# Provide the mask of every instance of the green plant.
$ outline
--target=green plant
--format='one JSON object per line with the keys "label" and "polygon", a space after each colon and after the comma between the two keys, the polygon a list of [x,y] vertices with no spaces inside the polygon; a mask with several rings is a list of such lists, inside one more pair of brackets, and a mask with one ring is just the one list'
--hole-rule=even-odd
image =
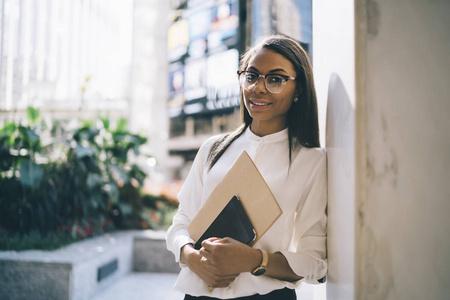
{"label": "green plant", "polygon": [[11,122],[6,123],[0,131],[1,178],[0,185],[0,208],[2,212],[2,224],[8,224],[6,227],[21,233],[27,232],[29,228],[34,227],[39,229],[40,231],[45,232],[47,228],[40,220],[45,217],[45,210],[44,206],[46,203],[41,200],[42,195],[39,191],[41,186],[47,184],[42,182],[42,169],[36,162],[36,156],[42,148],[40,134],[45,125],[40,122],[39,112],[31,107],[27,109],[28,120],[29,124],[25,126]]}
{"label": "green plant", "polygon": [[139,148],[147,142],[146,138],[127,131],[127,120],[120,119],[114,128],[106,117],[91,121],[79,122],[77,126],[73,126],[73,122],[56,122],[50,126],[41,120],[39,111],[30,107],[27,110],[28,124],[24,125],[11,122],[5,123],[0,132],[0,230],[5,230],[9,234],[28,235],[35,231],[44,236],[55,233],[68,234],[75,239],[102,233],[106,230],[111,230],[113,225],[119,228],[136,228],[142,219],[140,215],[142,207],[139,191],[146,177],[146,172],[137,164],[138,158],[142,157]]}

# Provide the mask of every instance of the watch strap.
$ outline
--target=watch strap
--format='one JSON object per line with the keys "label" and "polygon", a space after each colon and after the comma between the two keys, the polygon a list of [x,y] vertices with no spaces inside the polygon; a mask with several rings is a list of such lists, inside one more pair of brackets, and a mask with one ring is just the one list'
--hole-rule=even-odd
{"label": "watch strap", "polygon": [[263,249],[257,249],[261,252],[262,256],[262,261],[259,267],[252,271],[252,274],[256,276],[259,276],[265,273],[267,268],[268,260],[268,252]]}

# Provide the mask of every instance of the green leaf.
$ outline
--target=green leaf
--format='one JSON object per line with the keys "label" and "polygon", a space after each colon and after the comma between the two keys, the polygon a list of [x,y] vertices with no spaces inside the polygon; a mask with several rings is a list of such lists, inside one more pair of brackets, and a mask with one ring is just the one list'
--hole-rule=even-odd
{"label": "green leaf", "polygon": [[26,128],[25,131],[25,133],[27,137],[31,143],[35,143],[40,141],[40,138],[38,134],[33,130],[29,128]]}
{"label": "green leaf", "polygon": [[1,130],[0,128],[0,135],[5,142],[9,145],[11,146],[14,145],[15,138],[15,134],[17,129],[17,125],[13,122],[7,122],[7,124],[6,122]]}
{"label": "green leaf", "polygon": [[125,132],[127,127],[127,119],[125,118],[120,118],[117,123],[115,132]]}
{"label": "green leaf", "polygon": [[94,121],[92,120],[83,120],[81,121],[82,127],[90,127],[94,126]]}
{"label": "green leaf", "polygon": [[0,133],[5,133],[3,132],[10,134],[14,133],[14,131],[15,131],[17,127],[15,123],[13,122],[9,122],[5,123],[3,127],[0,131]]}
{"label": "green leaf", "polygon": [[31,124],[36,124],[40,122],[41,120],[40,111],[37,109],[30,106],[28,106],[27,109],[27,114],[28,122]]}
{"label": "green leaf", "polygon": [[86,180],[87,180],[87,186],[91,189],[93,189],[98,186],[101,185],[102,181],[102,179],[100,175],[93,173],[89,173]]}
{"label": "green leaf", "polygon": [[122,214],[122,216],[130,216],[132,214],[133,210],[133,208],[127,203],[125,203],[121,202],[117,204],[119,207]]}
{"label": "green leaf", "polygon": [[109,118],[108,120],[106,117],[101,117],[100,119],[102,123],[104,128],[107,130],[109,130],[110,124]]}
{"label": "green leaf", "polygon": [[96,149],[92,147],[85,147],[79,144],[76,147],[76,155],[78,159],[88,156],[91,156],[95,154],[96,153]]}
{"label": "green leaf", "polygon": [[22,185],[27,186],[33,188],[38,188],[42,179],[42,171],[40,167],[36,164],[29,160],[25,160],[21,163],[20,168],[20,180],[22,184]]}
{"label": "green leaf", "polygon": [[[10,153],[9,148],[0,146],[0,170],[5,171],[9,170],[13,165],[13,158],[14,158]],[[0,179],[1,180],[3,180],[3,178]]]}

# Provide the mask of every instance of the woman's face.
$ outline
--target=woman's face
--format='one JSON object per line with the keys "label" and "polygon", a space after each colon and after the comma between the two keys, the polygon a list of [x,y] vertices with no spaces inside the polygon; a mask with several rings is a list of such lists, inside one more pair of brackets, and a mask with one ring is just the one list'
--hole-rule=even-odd
{"label": "woman's face", "polygon": [[[284,88],[281,93],[275,94],[269,92],[265,86],[264,79],[261,77],[252,91],[243,89],[244,103],[250,115],[253,119],[251,127],[252,131],[258,135],[264,135],[274,133],[286,128],[287,124],[287,114],[293,101],[294,95],[296,95],[294,80],[288,80]],[[275,74],[296,77],[296,74],[291,62],[282,55],[272,50],[263,48],[257,52],[250,60],[246,70],[253,72],[259,75]]]}

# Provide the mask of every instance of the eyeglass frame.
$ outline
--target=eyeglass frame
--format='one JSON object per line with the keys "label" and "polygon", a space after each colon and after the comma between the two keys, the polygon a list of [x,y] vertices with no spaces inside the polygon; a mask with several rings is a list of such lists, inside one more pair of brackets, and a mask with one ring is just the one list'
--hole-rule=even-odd
{"label": "eyeglass frame", "polygon": [[[281,93],[284,89],[288,81],[291,80],[295,81],[296,79],[297,78],[288,75],[276,74],[266,74],[264,75],[260,74],[256,80],[255,84],[254,82],[255,87],[252,89],[254,89],[262,76],[264,79],[264,85],[268,92],[272,93],[273,94],[277,94]],[[268,75],[274,75],[279,76],[284,78],[285,82],[285,83],[281,91],[275,93],[269,90],[269,89],[267,86],[266,76],[270,76]],[[243,89],[250,91],[241,85],[240,78],[241,74],[246,73],[252,73],[256,75],[258,75],[254,72],[243,70],[239,70],[237,71],[239,84]]]}

